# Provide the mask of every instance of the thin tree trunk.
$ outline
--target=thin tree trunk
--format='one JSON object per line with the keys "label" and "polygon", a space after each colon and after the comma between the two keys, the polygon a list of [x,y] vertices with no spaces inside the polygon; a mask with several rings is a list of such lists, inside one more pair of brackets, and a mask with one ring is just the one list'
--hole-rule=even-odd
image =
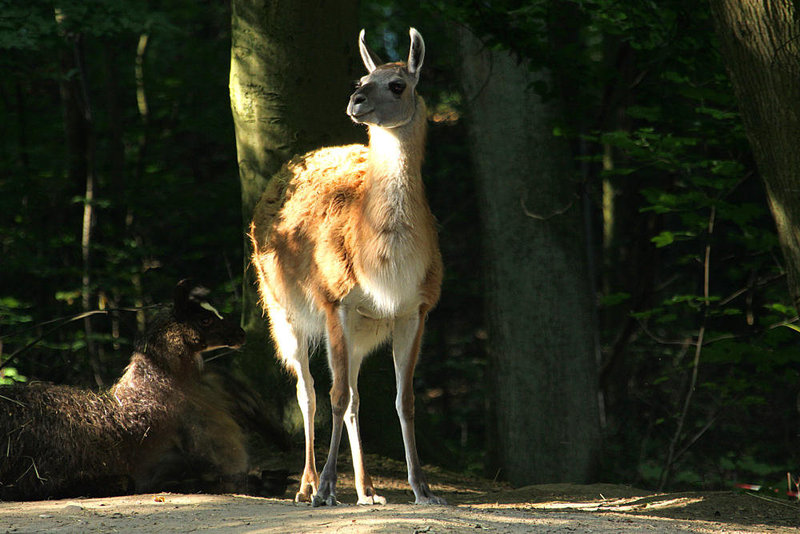
{"label": "thin tree trunk", "polygon": [[[352,81],[361,75],[356,69],[358,54],[356,45],[358,32],[355,0],[274,2],[263,0],[234,0],[232,4],[232,48],[229,87],[235,130],[241,188],[243,227],[248,230],[253,211],[268,180],[292,155],[322,146],[351,142],[364,131],[351,124],[345,112]],[[263,371],[275,368],[267,338],[267,323],[258,304],[252,269],[249,265],[249,244],[245,242],[245,271],[242,302],[243,310],[242,324],[248,335],[248,343],[241,355],[241,363],[250,374],[270,381]]]}
{"label": "thin tree trunk", "polygon": [[[108,39],[103,42],[102,51],[102,62],[105,88],[104,95],[105,108],[108,117],[107,136],[107,147],[104,158],[107,163],[107,186],[106,195],[111,201],[112,208],[106,214],[115,228],[124,228],[128,210],[126,178],[127,180],[124,136],[125,126],[122,97],[120,87],[121,71],[128,72],[129,63],[124,61],[120,51],[127,50],[128,40],[124,39],[122,45],[118,39]],[[120,340],[120,313],[112,310],[108,316],[111,325],[112,349],[117,352],[121,347]],[[100,290],[97,300],[108,302],[111,309],[118,308],[120,299],[119,291],[113,287],[108,290]],[[126,237],[130,234],[125,232]]]}
{"label": "thin tree trunk", "polygon": [[[89,140],[87,151],[87,172],[85,178],[85,193],[82,222],[81,243],[82,269],[81,290],[82,300],[82,309],[84,313],[90,311],[92,300],[91,277],[91,253],[93,234],[92,234],[94,218],[94,200],[95,180],[93,166],[90,159],[93,151],[93,142]],[[104,387],[104,382],[101,376],[97,347],[94,341],[93,329],[91,317],[87,316],[84,320],[84,328],[88,352],[96,384],[100,387]]]}
{"label": "thin tree trunk", "polygon": [[[71,182],[84,182],[83,211],[81,233],[81,303],[83,313],[90,311],[92,298],[91,283],[91,254],[94,219],[94,197],[95,191],[93,121],[85,77],[86,75],[81,35],[69,33],[63,29],[65,20],[63,13],[56,8],[54,15],[66,45],[61,51],[61,71],[60,90],[64,112],[64,122],[69,154],[69,164],[68,177]],[[101,388],[104,384],[100,371],[97,347],[94,342],[92,318],[87,316],[84,320],[84,330],[89,362],[93,370],[95,382]]]}
{"label": "thin tree trunk", "polygon": [[731,78],[748,138],[760,173],[765,183],[770,208],[775,222],[788,276],[789,288],[796,307],[800,307],[800,193],[800,137],[800,14],[795,3],[789,0],[710,0],[720,42],[720,49]]}
{"label": "thin tree trunk", "polygon": [[[149,38],[149,33],[141,33],[138,37],[134,67],[137,106],[141,124],[141,133],[138,140],[138,149],[134,179],[136,183],[143,183],[148,152],[150,119],[144,73],[144,63],[148,48]],[[135,293],[135,304],[138,309],[136,313],[137,331],[141,336],[147,329],[146,316],[143,310],[144,304],[144,293],[140,271],[132,275],[132,283]],[[133,234],[133,239],[141,246],[143,238],[135,231],[133,214],[128,207],[126,213],[125,222],[127,233]],[[142,265],[142,271],[146,270]]]}
{"label": "thin tree trunk", "polygon": [[558,107],[555,102],[544,103],[532,88],[536,81],[549,81],[547,72],[532,73],[525,61],[520,63],[507,52],[487,50],[469,31],[461,30],[462,65],[471,152],[478,182],[484,231],[485,287],[490,356],[493,369],[493,417],[496,425],[494,445],[503,476],[515,484],[564,481],[585,482],[593,477],[599,453],[600,433],[593,307],[578,186],[572,180],[570,154],[565,142],[551,134]]}

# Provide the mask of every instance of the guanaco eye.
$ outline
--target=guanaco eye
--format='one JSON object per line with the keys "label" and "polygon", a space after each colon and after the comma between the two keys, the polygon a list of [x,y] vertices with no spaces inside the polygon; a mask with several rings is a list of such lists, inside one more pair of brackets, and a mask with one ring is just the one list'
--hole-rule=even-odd
{"label": "guanaco eye", "polygon": [[388,84],[389,89],[393,94],[398,95],[402,94],[402,93],[406,87],[405,83],[401,81],[393,81]]}

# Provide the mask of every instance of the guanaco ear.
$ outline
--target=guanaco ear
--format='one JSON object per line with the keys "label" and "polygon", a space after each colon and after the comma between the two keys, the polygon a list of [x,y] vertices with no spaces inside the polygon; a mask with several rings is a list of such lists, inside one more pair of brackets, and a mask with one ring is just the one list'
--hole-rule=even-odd
{"label": "guanaco ear", "polygon": [[377,66],[383,64],[383,62],[380,57],[367,46],[365,39],[365,30],[361,29],[359,36],[359,49],[362,60],[366,68],[369,73],[373,72]]}
{"label": "guanaco ear", "polygon": [[424,41],[420,33],[415,28],[411,27],[409,31],[411,42],[407,64],[409,73],[418,81],[421,68],[424,60],[425,52],[425,46]]}

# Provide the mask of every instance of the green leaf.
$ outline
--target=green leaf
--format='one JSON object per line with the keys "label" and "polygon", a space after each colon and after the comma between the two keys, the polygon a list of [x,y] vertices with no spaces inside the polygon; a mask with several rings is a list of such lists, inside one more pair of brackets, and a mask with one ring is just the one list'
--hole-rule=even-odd
{"label": "green leaf", "polygon": [[622,292],[612,293],[607,295],[603,295],[600,299],[600,307],[611,307],[617,305],[630,299],[631,296],[630,293]]}
{"label": "green leaf", "polygon": [[81,290],[75,290],[71,291],[57,291],[55,295],[55,299],[59,301],[63,301],[68,304],[72,304],[76,300],[80,298],[81,294]]}
{"label": "green leaf", "polygon": [[651,238],[651,242],[655,244],[657,248],[662,248],[671,244],[675,241],[675,233],[668,231],[662,231],[660,234]]}
{"label": "green leaf", "polygon": [[720,120],[734,120],[738,118],[738,114],[734,112],[730,111],[722,110],[704,106],[695,108],[696,112],[708,115],[715,119]]}
{"label": "green leaf", "polygon": [[0,370],[0,385],[12,385],[16,383],[22,383],[27,381],[27,377],[20,374],[16,368],[12,367],[6,367]]}
{"label": "green leaf", "polygon": [[627,113],[630,117],[635,118],[644,119],[650,121],[656,121],[660,118],[661,112],[660,108],[656,106],[649,107],[647,106],[632,106],[627,109]]}
{"label": "green leaf", "polygon": [[774,311],[788,317],[792,317],[798,314],[795,308],[785,305],[781,303],[773,303],[765,306],[765,308],[769,310]]}
{"label": "green leaf", "polygon": [[745,171],[744,167],[740,162],[731,160],[713,160],[711,167],[711,172],[718,175],[739,177],[743,175]]}

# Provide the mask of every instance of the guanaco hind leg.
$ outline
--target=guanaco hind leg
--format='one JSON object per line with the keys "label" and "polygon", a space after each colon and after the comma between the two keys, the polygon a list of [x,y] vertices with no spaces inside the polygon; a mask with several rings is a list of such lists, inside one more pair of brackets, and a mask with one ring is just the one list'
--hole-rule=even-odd
{"label": "guanaco hind leg", "polygon": [[304,357],[297,361],[297,366],[295,370],[297,374],[297,400],[303,417],[305,441],[305,463],[299,489],[295,497],[295,502],[310,502],[319,485],[319,477],[316,469],[314,447],[314,420],[316,408],[316,396],[308,362],[307,347],[303,346]]}
{"label": "guanaco hind leg", "polygon": [[330,445],[326,462],[321,473],[319,487],[311,502],[313,506],[336,505],[337,461],[343,426],[345,412],[349,404],[349,360],[344,325],[337,305],[331,304],[325,308],[326,328],[326,345],[329,363],[332,375],[332,386],[330,391],[332,418],[332,428]]}
{"label": "guanaco hind leg", "polygon": [[316,469],[314,449],[314,421],[316,409],[316,397],[313,378],[310,372],[309,364],[308,343],[306,337],[298,333],[289,321],[284,310],[273,301],[268,306],[272,332],[279,355],[287,367],[291,369],[296,376],[296,391],[297,401],[303,417],[305,441],[305,463],[299,489],[295,497],[295,502],[311,502],[319,486],[319,477]]}

